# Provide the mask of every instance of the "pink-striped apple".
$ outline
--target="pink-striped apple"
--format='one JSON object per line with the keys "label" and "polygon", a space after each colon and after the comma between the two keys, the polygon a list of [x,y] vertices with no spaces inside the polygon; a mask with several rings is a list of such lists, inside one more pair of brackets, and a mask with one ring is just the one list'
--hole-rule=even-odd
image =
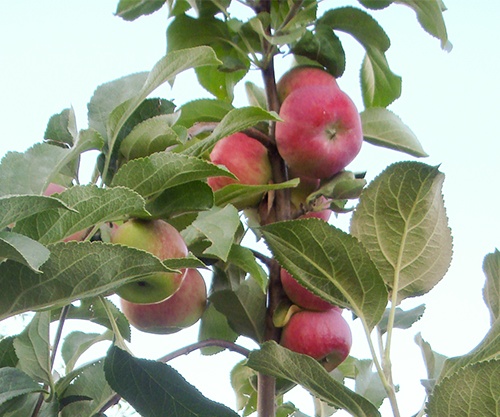
{"label": "pink-striped apple", "polygon": [[360,151],[363,140],[363,135],[360,117],[355,105],[346,93],[338,88],[318,85],[299,88],[290,93],[283,102],[279,114],[283,121],[277,122],[276,129],[276,140],[279,153],[291,169],[301,176],[323,179],[329,178],[344,169],[356,156]]}
{"label": "pink-striped apple", "polygon": [[[266,147],[257,140],[243,133],[239,132],[222,139],[217,142],[210,154],[210,159],[214,164],[223,165],[239,179],[237,180],[227,177],[210,177],[207,181],[214,191],[218,190],[229,184],[238,183],[248,185],[266,185],[272,180],[272,170]],[[237,208],[240,209],[257,205],[262,198],[262,194],[258,194],[250,197],[239,203]]]}
{"label": "pink-striped apple", "polygon": [[[111,231],[111,243],[121,244],[150,252],[161,260],[186,257],[188,253],[187,247],[180,233],[170,224],[162,220],[147,220],[131,219]],[[162,272],[150,275],[143,279],[126,283],[115,291],[122,298],[134,303],[153,303],[162,301],[174,294],[181,285],[187,271],[182,269],[181,273]]]}
{"label": "pink-striped apple", "polygon": [[288,322],[283,329],[280,344],[293,351],[311,356],[315,359],[323,361],[325,368],[329,371],[334,369],[348,357],[352,343],[352,335],[348,324],[342,316],[341,308],[334,308],[327,311],[319,312],[304,310],[297,312],[291,316]]}
{"label": "pink-striped apple", "polygon": [[132,325],[139,330],[150,333],[161,334],[170,334],[191,326],[197,322],[201,317],[205,309],[207,301],[207,293],[205,281],[200,273],[195,269],[188,269],[186,276],[182,284],[176,292],[170,297],[165,300],[158,303],[148,304],[135,304],[121,298],[121,307],[122,311]]}

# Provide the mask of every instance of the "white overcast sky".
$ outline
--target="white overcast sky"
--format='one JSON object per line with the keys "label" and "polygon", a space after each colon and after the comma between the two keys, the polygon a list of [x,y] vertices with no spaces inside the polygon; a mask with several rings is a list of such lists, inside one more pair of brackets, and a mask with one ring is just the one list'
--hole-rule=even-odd
{"label": "white overcast sky", "polygon": [[[412,339],[419,331],[437,352],[450,356],[465,354],[480,341],[489,328],[489,314],[482,300],[483,277],[482,258],[500,245],[499,206],[500,147],[498,106],[500,62],[498,44],[500,37],[500,3],[489,0],[446,0],[448,10],[445,15],[450,40],[454,47],[451,53],[442,52],[439,42],[421,29],[412,10],[397,4],[374,14],[391,38],[392,45],[387,54],[392,70],[403,77],[403,96],[390,107],[415,133],[430,157],[421,161],[440,166],[446,177],[443,190],[454,241],[454,254],[451,269],[439,285],[426,296],[402,303],[406,309],[426,302],[427,310],[423,318],[410,331],[396,331],[393,352],[395,381],[399,384],[402,415],[417,413],[423,398],[423,389],[418,381],[426,376],[419,350]],[[117,0],[54,1],[2,0],[0,22],[0,156],[9,151],[23,151],[42,138],[49,117],[70,106],[74,107],[80,128],[86,128],[86,105],[96,87],[100,84],[134,72],[148,70],[165,54],[166,10],[130,23],[113,16]],[[195,353],[171,363],[207,396],[234,407],[234,397],[228,382],[228,371],[239,358],[235,353],[206,358]],[[133,336],[132,350],[140,357],[155,358],[196,339],[197,326],[173,336],[155,337],[136,332]],[[367,144],[349,168],[355,171],[367,170],[368,180],[372,179],[390,163],[414,158]],[[362,49],[347,37],[342,35],[347,53],[347,70],[339,83],[362,110],[358,78]],[[164,86],[158,94],[179,104],[210,94],[195,87],[192,73],[178,77],[173,89]],[[368,358],[366,344],[358,323],[352,323],[354,337],[353,356]],[[296,394],[293,400],[311,414],[311,400]],[[346,216],[331,222],[347,231],[349,221]],[[240,85],[236,106],[247,105]],[[261,84],[259,74],[254,70],[249,79]],[[344,2],[325,0],[322,7],[337,5]],[[286,69],[286,62],[278,62],[278,76]],[[391,415],[385,407],[383,415]]]}

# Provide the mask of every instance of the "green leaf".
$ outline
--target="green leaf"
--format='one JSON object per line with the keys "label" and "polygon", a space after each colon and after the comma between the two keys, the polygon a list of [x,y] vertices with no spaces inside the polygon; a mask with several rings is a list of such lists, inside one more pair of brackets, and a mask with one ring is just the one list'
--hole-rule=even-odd
{"label": "green leaf", "polygon": [[0,228],[2,228],[25,218],[44,211],[54,209],[64,209],[73,210],[60,200],[58,198],[42,196],[26,195],[21,196],[12,196],[0,197]]}
{"label": "green leaf", "polygon": [[191,385],[173,368],[166,364],[149,360],[134,358],[126,352],[116,347],[112,347],[109,351],[105,361],[104,369],[107,380],[113,389],[135,408],[143,417],[164,417],[166,412],[185,417],[234,417],[238,416],[235,412],[223,405],[212,401],[204,397],[195,387]]}
{"label": "green leaf", "polygon": [[[392,325],[396,328],[405,329],[409,328],[423,316],[425,309],[425,303],[410,310],[405,311],[398,307],[395,310],[394,324]],[[383,334],[387,331],[387,327],[391,309],[386,309],[382,318],[378,325],[379,331]]]}
{"label": "green leaf", "polygon": [[215,204],[218,206],[223,206],[231,204],[240,209],[242,209],[248,206],[248,201],[257,195],[261,195],[266,192],[279,189],[294,188],[299,184],[300,180],[296,178],[285,182],[276,184],[254,185],[241,184],[237,183],[229,184],[215,192]]}
{"label": "green leaf", "polygon": [[379,412],[371,402],[350,390],[342,384],[333,379],[319,363],[309,356],[296,353],[286,349],[271,341],[263,344],[260,350],[252,351],[246,365],[257,371],[277,377],[286,379],[301,385],[315,396],[329,404],[348,411],[351,415],[359,417],[380,416]]}
{"label": "green leaf", "polygon": [[24,372],[18,369],[10,367],[0,368],[0,404],[3,404],[11,399],[25,394],[45,391],[40,384],[39,384]]}
{"label": "green leaf", "polygon": [[378,373],[373,371],[373,360],[357,360],[356,363],[357,373],[356,377],[355,392],[368,400],[378,408],[381,406],[384,399],[388,397],[387,393]]}
{"label": "green leaf", "polygon": [[206,239],[209,243],[208,247],[202,253],[207,256],[213,256],[224,261],[228,259],[229,254],[234,242],[235,234],[240,225],[240,220],[237,210],[231,206],[227,206],[223,208],[213,207],[211,210],[200,212],[197,218],[188,228],[181,232],[188,247],[193,242],[200,239]]}
{"label": "green leaf", "polygon": [[490,317],[492,325],[500,316],[500,253],[497,248],[494,252],[486,255],[483,262],[483,270],[486,276],[486,282],[483,291],[483,298],[490,312]]}
{"label": "green leaf", "polygon": [[50,312],[46,311],[37,313],[25,329],[18,335],[14,341],[14,345],[17,357],[19,358],[18,368],[23,371],[38,382],[42,382],[52,387],[53,383],[52,376],[50,358],[50,345],[49,334]]}
{"label": "green leaf", "polygon": [[298,220],[275,223],[262,227],[262,232],[268,246],[276,259],[293,277],[309,290],[333,304],[349,308],[362,320],[366,327],[370,330],[380,321],[386,307],[388,298],[386,287],[377,269],[363,246],[357,239],[319,219],[302,219]]}
{"label": "green leaf", "polygon": [[267,101],[266,94],[264,89],[249,81],[245,82],[245,89],[247,96],[248,101],[251,106],[258,107],[265,109],[267,109]]}
{"label": "green leaf", "polygon": [[193,261],[191,257],[180,260],[170,259],[163,262],[148,252],[120,245],[113,245],[100,242],[69,242],[49,245],[51,256],[41,267],[42,274],[35,273],[26,266],[10,261],[3,262],[0,266],[0,320],[13,315],[32,310],[65,305],[79,299],[110,293],[120,286],[132,280],[140,279],[157,272],[175,272],[168,266],[181,267],[190,267]]}
{"label": "green leaf", "polygon": [[402,122],[400,118],[390,111],[382,107],[371,107],[360,113],[362,124],[364,140],[374,145],[383,147],[406,153],[413,156],[420,157],[425,157],[429,155],[423,149],[417,138],[411,130]]}
{"label": "green leaf", "polygon": [[[209,303],[203,314],[200,322],[198,340],[201,341],[212,339],[227,340],[225,341],[235,342],[239,335],[231,329],[225,316],[221,313],[217,311],[212,303]],[[204,355],[212,355],[225,350],[225,348],[214,346],[209,346],[201,349],[201,353]]]}
{"label": "green leaf", "polygon": [[155,65],[148,75],[140,91],[114,109],[109,116],[107,127],[109,142],[109,148],[113,149],[116,140],[121,129],[125,124],[127,120],[147,97],[154,90],[167,81],[173,81],[178,74],[188,69],[209,65],[218,65],[220,62],[211,48],[206,46],[202,46],[194,48],[171,52],[166,55],[159,61]]}
{"label": "green leaf", "polygon": [[383,9],[389,6],[395,0],[358,0],[360,4],[361,4],[365,7],[372,9],[377,10]]}
{"label": "green leaf", "polygon": [[462,368],[464,368],[469,365],[479,362],[498,358],[500,355],[500,320],[496,320],[484,338],[472,351],[465,355],[456,357],[448,358],[445,362],[438,379],[439,382],[457,372]]}
{"label": "green leaf", "polygon": [[100,411],[108,401],[112,399],[115,393],[106,381],[103,368],[104,360],[100,359],[90,363],[72,372],[59,380],[57,384],[58,396],[61,402],[70,398],[78,396],[83,399],[88,399],[83,401],[71,402],[62,409],[60,417],[92,416]]}
{"label": "green leaf", "polygon": [[22,417],[31,416],[38,401],[40,397],[40,393],[31,393],[29,394],[21,395],[13,398],[10,400],[0,405],[0,415],[3,417]]}
{"label": "green leaf", "polygon": [[23,235],[7,231],[0,231],[0,258],[10,259],[23,264],[27,266],[36,272],[40,272],[39,267],[48,259],[50,252],[41,244]]}
{"label": "green leaf", "polygon": [[269,112],[258,107],[245,107],[234,109],[227,113],[210,136],[183,151],[183,153],[193,156],[200,156],[206,152],[210,152],[217,142],[218,140],[253,126],[259,122],[268,120],[275,121],[281,120],[275,112]]}
{"label": "green leaf", "polygon": [[251,275],[259,284],[263,292],[266,293],[268,284],[268,277],[264,269],[260,266],[251,250],[247,248],[237,244],[233,244],[229,253],[227,261],[235,265]]}
{"label": "green leaf", "polygon": [[322,24],[318,24],[314,32],[307,31],[297,43],[291,47],[291,51],[293,54],[307,58],[322,65],[331,74],[337,78],[343,75],[345,68],[345,53],[340,40],[333,31],[331,27]]}
{"label": "green leaf", "polygon": [[64,109],[61,113],[53,115],[49,120],[44,136],[45,140],[57,143],[61,145],[67,144],[71,147],[73,146],[78,134],[76,124],[76,119],[74,109],[70,108],[71,109]]}
{"label": "green leaf", "polygon": [[111,331],[107,331],[102,334],[98,333],[85,333],[81,331],[74,331],[65,336],[63,344],[61,348],[61,354],[66,366],[66,373],[71,372],[80,356],[95,344],[105,340],[113,340],[113,334]]}
{"label": "green leaf", "polygon": [[167,0],[157,0],[153,1],[147,0],[120,0],[117,6],[116,15],[127,21],[132,21],[144,15],[148,15],[153,13],[158,10],[164,5]]}
{"label": "green leaf", "polygon": [[7,367],[16,367],[19,361],[15,351],[14,344],[15,336],[7,336],[9,337],[4,337],[0,339],[0,368]]}
{"label": "green leaf", "polygon": [[211,163],[201,159],[184,155],[165,152],[159,152],[144,158],[133,160],[122,166],[113,179],[112,186],[124,186],[130,188],[146,198],[152,196],[172,187],[180,185],[214,176],[220,176],[235,177],[227,169],[219,167]]}
{"label": "green leaf", "polygon": [[236,399],[236,406],[238,411],[243,410],[243,416],[247,416],[257,411],[257,392],[255,388],[251,383],[251,379],[255,379],[257,376],[257,372],[245,365],[248,361],[244,360],[236,364],[231,371],[230,376],[231,385],[235,393]]}
{"label": "green leaf", "polygon": [[18,222],[14,230],[39,241],[43,244],[53,243],[66,238],[79,231],[110,221],[122,219],[129,215],[148,217],[149,215],[144,209],[144,200],[135,192],[129,189],[121,187],[103,189],[94,185],[76,186],[66,190],[57,197],[78,212],[64,210],[62,213],[58,210],[45,211]]}
{"label": "green leaf", "polygon": [[196,123],[205,122],[220,122],[228,112],[234,109],[232,105],[226,101],[215,99],[199,99],[188,102],[179,108],[181,115],[177,123],[178,124],[189,128]]}
{"label": "green leaf", "polygon": [[441,190],[444,176],[437,168],[417,162],[402,162],[391,165],[369,184],[362,195],[351,221],[351,233],[363,243],[384,280],[393,291],[397,292],[398,300],[421,295],[433,288],[442,278],[450,265],[452,252],[452,239]]}
{"label": "green leaf", "polygon": [[445,9],[442,0],[431,0],[427,1],[409,0],[397,0],[396,3],[404,4],[411,8],[416,12],[418,20],[424,30],[441,41],[441,48],[446,51],[451,51],[453,45],[449,42],[445,23],[443,17],[443,12]]}
{"label": "green leaf", "polygon": [[444,364],[447,357],[436,352],[432,350],[430,344],[423,339],[420,333],[417,333],[414,339],[416,344],[420,347],[427,372],[427,380],[420,380],[425,387],[428,394],[432,391],[434,385],[436,380],[441,372]]}
{"label": "green leaf", "polygon": [[194,181],[169,188],[163,192],[157,197],[146,205],[146,210],[150,213],[152,218],[156,218],[167,219],[173,216],[202,211],[211,209],[214,204],[214,194],[211,187],[205,182],[201,181]]}
{"label": "green leaf", "polygon": [[130,160],[148,156],[156,152],[164,151],[169,147],[181,143],[176,133],[171,127],[171,115],[161,115],[146,120],[135,126],[128,136],[123,139],[120,146],[120,152],[127,161]]}
{"label": "green leaf", "polygon": [[257,282],[253,278],[249,278],[238,285],[234,291],[229,289],[224,289],[213,292],[209,298],[217,310],[226,317],[230,326],[237,333],[249,337],[259,343],[264,340],[266,301],[266,296]]}
{"label": "green leaf", "polygon": [[498,402],[500,395],[500,360],[492,360],[485,362],[481,362],[470,365],[460,370],[456,373],[441,381],[434,389],[426,408],[427,416],[432,417],[467,417],[486,416],[496,417],[499,415]]}

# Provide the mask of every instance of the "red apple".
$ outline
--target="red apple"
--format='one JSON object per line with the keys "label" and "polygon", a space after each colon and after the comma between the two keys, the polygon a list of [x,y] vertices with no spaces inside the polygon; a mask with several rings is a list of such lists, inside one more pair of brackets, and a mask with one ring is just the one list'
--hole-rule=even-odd
{"label": "red apple", "polygon": [[334,306],[313,293],[303,286],[288,273],[285,269],[281,269],[281,282],[284,290],[289,299],[298,306],[308,310],[321,311],[326,311],[332,309]]}
{"label": "red apple", "polygon": [[280,344],[293,351],[308,355],[318,360],[327,360],[326,365],[329,371],[333,370],[348,357],[352,342],[352,335],[348,324],[343,317],[339,308],[335,308],[322,312],[317,312],[305,310],[293,314],[288,322],[283,329]]}
{"label": "red apple", "polygon": [[333,76],[326,71],[319,67],[315,66],[301,65],[303,66],[297,66],[292,68],[281,77],[277,84],[278,97],[281,104],[289,94],[299,88],[315,85],[329,86],[338,88],[338,85],[334,76]]}
{"label": "red apple", "polygon": [[360,117],[355,105],[346,93],[337,88],[325,86],[307,86],[295,90],[284,100],[279,113],[284,122],[277,122],[276,129],[276,140],[279,153],[291,169],[301,176],[324,179],[331,177],[346,167],[356,156],[360,151],[363,139],[363,135]]}
{"label": "red apple", "polygon": [[[123,224],[111,232],[111,242],[121,244],[150,252],[161,260],[186,257],[188,253],[187,247],[180,233],[168,223],[162,220],[145,220],[133,219]],[[169,297],[177,291],[186,275],[186,270],[179,274],[164,272],[154,274],[140,280],[127,283],[115,291],[119,296],[133,303],[153,303],[162,301]]]}
{"label": "red apple", "polygon": [[[239,179],[237,180],[226,177],[212,177],[208,178],[208,183],[214,191],[218,190],[229,184],[238,183],[249,185],[266,185],[272,180],[272,170],[266,147],[257,140],[250,137],[243,133],[239,132],[222,139],[218,141],[210,154],[211,161],[215,164],[223,165]],[[257,205],[261,199],[263,195],[257,195],[249,198],[239,204],[239,209]]]}
{"label": "red apple", "polygon": [[135,304],[121,298],[121,305],[122,311],[132,325],[139,330],[150,333],[161,334],[167,334],[174,333],[195,324],[201,317],[205,309],[207,301],[207,292],[205,282],[201,274],[195,269],[189,269],[183,282],[177,291],[170,297],[165,300],[158,303],[148,304]]}

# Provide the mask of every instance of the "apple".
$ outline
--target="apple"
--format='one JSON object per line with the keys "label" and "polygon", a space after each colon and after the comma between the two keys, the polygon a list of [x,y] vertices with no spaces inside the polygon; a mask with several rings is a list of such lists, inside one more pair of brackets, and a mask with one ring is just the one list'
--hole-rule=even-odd
{"label": "apple", "polygon": [[317,85],[298,88],[288,95],[282,104],[279,115],[283,120],[276,123],[276,140],[279,153],[291,169],[301,176],[323,179],[331,177],[346,167],[356,156],[360,151],[363,140],[363,135],[360,117],[355,105],[346,93],[337,88]]}
{"label": "apple", "polygon": [[283,75],[277,83],[277,92],[280,103],[282,103],[289,94],[299,88],[315,85],[331,86],[332,87],[338,88],[337,82],[334,76],[317,66],[305,65],[301,65],[292,68],[285,73]]}
{"label": "apple", "polygon": [[122,311],[132,325],[139,330],[145,332],[159,334],[167,334],[174,333],[195,324],[201,317],[206,307],[207,299],[207,291],[205,282],[201,274],[195,269],[188,269],[184,281],[177,291],[170,297],[165,300],[158,303],[148,304],[141,304],[133,303],[124,299],[120,300]]}
{"label": "apple", "polygon": [[[111,231],[111,243],[121,244],[150,252],[161,260],[186,257],[188,253],[187,247],[180,233],[170,224],[162,220],[149,220],[131,219]],[[186,269],[179,273],[162,272],[150,275],[143,279],[127,283],[115,291],[121,298],[134,303],[153,303],[162,301],[174,294],[180,286],[186,274]]]}
{"label": "apple", "polygon": [[[267,185],[272,179],[272,169],[268,154],[266,147],[257,140],[250,137],[243,133],[239,132],[222,139],[217,142],[210,154],[210,159],[214,164],[223,165],[239,179],[237,180],[226,177],[210,177],[207,181],[214,191],[218,190],[229,184],[238,183],[248,185]],[[263,193],[249,198],[241,202],[237,208],[240,209],[257,205],[262,198]]]}
{"label": "apple", "polygon": [[295,352],[305,354],[319,360],[325,361],[325,367],[329,371],[334,369],[348,357],[352,343],[352,336],[349,325],[342,316],[342,310],[339,308],[333,308],[327,311],[321,312],[304,310],[294,313],[283,329],[280,341],[281,345]]}
{"label": "apple", "polygon": [[326,311],[331,309],[335,306],[308,290],[292,277],[292,275],[282,268],[280,274],[282,286],[286,294],[291,301],[298,306],[308,310],[321,311]]}

